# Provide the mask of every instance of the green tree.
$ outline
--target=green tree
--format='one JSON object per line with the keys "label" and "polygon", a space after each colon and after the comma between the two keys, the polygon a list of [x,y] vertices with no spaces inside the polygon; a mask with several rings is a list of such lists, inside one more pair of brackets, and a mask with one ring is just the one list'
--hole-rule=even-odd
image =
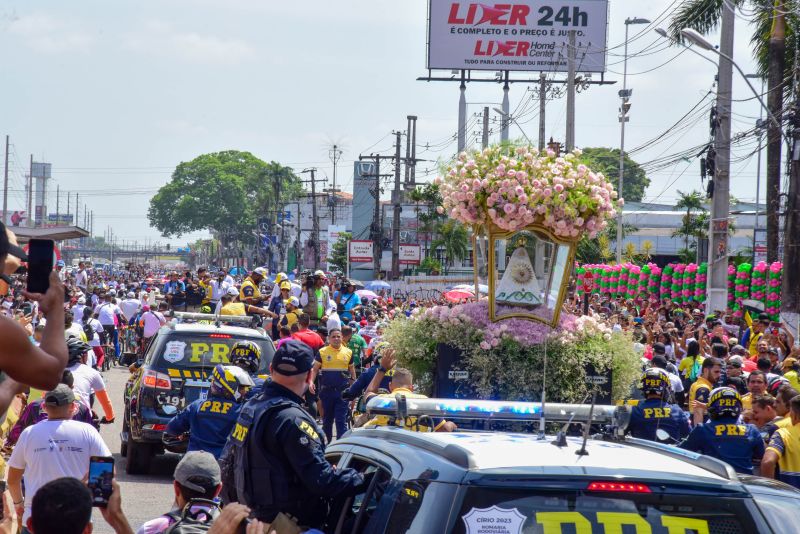
{"label": "green tree", "polygon": [[431,249],[435,250],[441,247],[444,249],[445,261],[445,273],[447,272],[447,268],[452,266],[456,260],[461,260],[465,258],[468,252],[468,233],[466,227],[453,219],[449,219],[438,226],[438,238],[431,243]]}
{"label": "green tree", "polygon": [[330,256],[327,260],[329,267],[332,270],[336,269],[342,272],[347,272],[348,249],[349,243],[352,238],[352,234],[348,232],[341,232],[336,242],[333,244]]}
{"label": "green tree", "polygon": [[[587,236],[582,237],[577,246],[576,253],[576,259],[581,263],[599,263],[608,261],[615,256],[615,247],[612,251],[612,243],[616,243],[616,219],[612,219],[608,221],[606,229],[594,238],[590,238]],[[629,224],[623,224],[623,238],[629,234],[638,230],[637,228]]]}
{"label": "green tree", "polygon": [[419,212],[419,223],[418,232],[422,232],[426,234],[426,238],[436,233],[440,224],[447,219],[446,214],[439,214],[436,208],[442,205],[443,201],[438,185],[432,183],[428,183],[423,185],[418,186],[409,193],[409,201],[425,206]]}
{"label": "green tree", "polygon": [[[601,172],[617,187],[619,173],[619,160],[620,150],[604,147],[582,148],[583,153],[581,159],[594,171]],[[650,182],[641,166],[625,154],[624,160],[623,183],[623,191],[622,198],[630,202],[640,202]]]}
{"label": "green tree", "polygon": [[284,202],[293,198],[302,190],[299,180],[290,169],[275,162],[266,163],[250,153],[232,150],[201,155],[189,162],[183,162],[178,165],[172,175],[171,181],[162,187],[150,201],[148,216],[150,223],[165,236],[181,235],[188,232],[200,230],[211,230],[230,235],[250,235],[258,217],[269,216]]}
{"label": "green tree", "polygon": [[697,246],[697,243],[690,247],[690,238],[694,237],[697,238],[700,231],[699,226],[701,222],[700,215],[707,211],[704,205],[704,199],[700,192],[695,190],[687,193],[678,190],[679,199],[676,204],[676,208],[687,211],[682,218],[682,225],[672,233],[672,238],[680,237],[684,238],[684,250],[689,251]]}

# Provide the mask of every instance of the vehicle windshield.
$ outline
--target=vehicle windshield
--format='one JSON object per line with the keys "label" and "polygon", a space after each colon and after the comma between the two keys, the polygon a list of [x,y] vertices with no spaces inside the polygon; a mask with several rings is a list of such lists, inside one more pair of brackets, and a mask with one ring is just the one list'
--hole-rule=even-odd
{"label": "vehicle windshield", "polygon": [[160,334],[156,340],[154,347],[149,351],[147,360],[150,367],[157,370],[178,369],[211,368],[217,364],[227,364],[231,362],[228,357],[231,347],[238,341],[247,340],[256,342],[261,348],[261,361],[259,367],[259,374],[267,373],[275,349],[268,338],[258,337],[251,337],[221,333],[202,333],[194,332],[188,333],[173,332],[165,334]]}
{"label": "vehicle windshield", "polygon": [[628,532],[651,532],[655,534],[691,533],[722,534],[748,533],[758,531],[747,514],[742,498],[659,496],[644,493],[596,494],[580,491],[558,491],[546,492],[529,489],[515,489],[474,487],[467,490],[458,518],[452,530],[454,534],[509,532],[529,534],[554,534]]}

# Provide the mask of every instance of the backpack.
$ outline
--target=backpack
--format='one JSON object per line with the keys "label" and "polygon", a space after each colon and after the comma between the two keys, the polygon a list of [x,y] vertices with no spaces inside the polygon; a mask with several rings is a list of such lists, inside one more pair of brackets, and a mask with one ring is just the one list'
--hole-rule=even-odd
{"label": "backpack", "polygon": [[93,326],[92,328],[91,319],[90,319],[83,324],[83,331],[87,338],[87,342],[93,341],[95,332]]}
{"label": "backpack", "polygon": [[[208,532],[213,522],[220,513],[220,508],[218,504],[211,500],[199,498],[195,498],[188,502],[180,513],[172,512],[165,514],[176,521],[163,532],[166,534],[196,534]],[[192,506],[198,504],[208,505],[195,512],[191,510]]]}

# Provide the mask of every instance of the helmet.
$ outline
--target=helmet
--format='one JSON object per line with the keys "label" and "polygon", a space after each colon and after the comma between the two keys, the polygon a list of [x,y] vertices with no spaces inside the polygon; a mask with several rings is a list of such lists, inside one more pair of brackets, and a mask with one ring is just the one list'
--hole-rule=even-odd
{"label": "helmet", "polygon": [[255,374],[258,370],[261,354],[261,349],[254,341],[239,341],[232,346],[229,355],[230,362],[235,365],[240,367],[251,374]]}
{"label": "helmet", "polygon": [[237,366],[217,364],[212,372],[211,383],[211,388],[216,390],[225,396],[234,398],[237,402],[243,400],[243,395],[239,391],[241,387],[253,387],[254,383],[252,379],[244,370]]}
{"label": "helmet", "polygon": [[669,392],[671,388],[671,384],[669,376],[663,369],[657,368],[649,368],[644,373],[641,379],[641,383],[640,388],[645,395],[654,394],[664,395]]}
{"label": "helmet", "polygon": [[68,357],[68,365],[70,365],[81,360],[84,354],[92,348],[80,339],[76,337],[71,337],[67,339]]}
{"label": "helmet", "polygon": [[775,397],[780,389],[785,385],[789,385],[790,383],[785,377],[777,375],[771,377],[768,381],[767,386],[767,393]]}
{"label": "helmet", "polygon": [[212,313],[212,309],[210,305],[206,304],[207,305],[202,305],[200,309],[200,313],[206,314],[210,314]]}
{"label": "helmet", "polygon": [[721,387],[713,390],[710,395],[708,405],[708,411],[711,419],[716,419],[724,415],[728,415],[732,417],[738,417],[742,410],[742,402],[740,394],[734,389],[729,387]]}
{"label": "helmet", "polygon": [[373,357],[377,363],[381,359],[383,351],[390,347],[389,342],[381,341],[374,346],[373,353]]}

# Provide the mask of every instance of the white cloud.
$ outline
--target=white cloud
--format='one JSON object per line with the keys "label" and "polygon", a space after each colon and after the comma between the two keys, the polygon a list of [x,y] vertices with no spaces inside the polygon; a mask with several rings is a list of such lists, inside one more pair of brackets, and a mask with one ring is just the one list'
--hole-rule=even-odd
{"label": "white cloud", "polygon": [[91,47],[95,40],[91,34],[81,29],[79,23],[73,20],[58,19],[42,14],[35,13],[14,18],[8,26],[8,32],[12,35],[19,37],[27,46],[37,51],[50,54],[66,52],[85,51]]}
{"label": "white cloud", "polygon": [[233,64],[244,62],[256,57],[254,48],[244,41],[239,39],[229,39],[217,36],[202,34],[195,32],[180,32],[165,22],[159,21],[151,21],[145,25],[142,31],[130,34],[124,40],[124,46],[131,50],[158,55],[168,54],[180,59],[194,63]]}

